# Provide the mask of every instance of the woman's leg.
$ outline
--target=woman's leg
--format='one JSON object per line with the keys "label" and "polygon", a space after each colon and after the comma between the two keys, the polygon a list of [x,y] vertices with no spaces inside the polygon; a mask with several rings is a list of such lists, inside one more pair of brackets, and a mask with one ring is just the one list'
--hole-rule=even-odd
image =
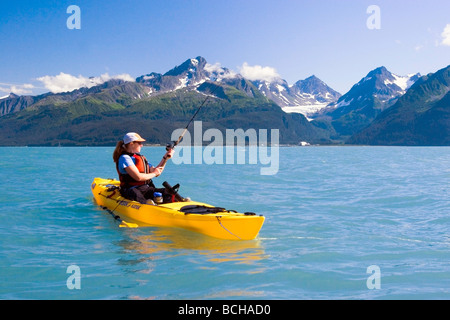
{"label": "woman's leg", "polygon": [[137,201],[143,204],[146,204],[148,198],[146,196],[150,187],[148,185],[144,185],[142,186],[134,187],[129,189],[125,191],[125,196],[127,199]]}

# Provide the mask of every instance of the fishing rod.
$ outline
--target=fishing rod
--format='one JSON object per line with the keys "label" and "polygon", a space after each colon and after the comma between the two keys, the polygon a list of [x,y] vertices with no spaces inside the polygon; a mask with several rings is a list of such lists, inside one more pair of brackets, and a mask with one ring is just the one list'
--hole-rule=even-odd
{"label": "fishing rod", "polygon": [[181,141],[183,137],[187,131],[189,126],[197,115],[201,109],[205,104],[208,100],[213,94],[220,86],[219,85],[215,85],[217,86],[211,91],[210,95],[207,95],[206,99],[202,102],[200,106],[196,111],[190,120],[187,125],[184,129],[182,133],[179,137],[177,141],[173,141],[167,144],[166,146],[166,150],[169,151],[170,149],[174,149]]}
{"label": "fishing rod", "polygon": [[[214,92],[219,88],[219,85],[216,85],[216,86],[204,100],[194,114],[184,129],[182,133],[179,137],[177,141],[173,141],[167,144],[166,146],[166,150],[168,151],[175,148],[181,141],[182,140],[190,125],[193,121],[201,109],[206,103],[211,96],[213,96]],[[165,181],[163,185],[169,192],[169,193],[173,195],[177,200],[182,202],[191,200],[188,198],[184,198],[179,195],[178,192],[179,185],[177,183],[177,185],[173,187]],[[175,93],[175,95],[179,100],[179,101],[182,106],[182,103],[178,96]],[[164,166],[167,159],[167,158],[166,157],[164,164]]]}

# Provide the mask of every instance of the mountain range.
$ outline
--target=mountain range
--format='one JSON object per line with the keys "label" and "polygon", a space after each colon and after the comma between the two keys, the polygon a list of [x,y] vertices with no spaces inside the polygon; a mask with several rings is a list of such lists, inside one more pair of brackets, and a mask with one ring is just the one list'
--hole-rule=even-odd
{"label": "mountain range", "polygon": [[[200,104],[209,96],[208,102],[195,120],[203,120],[203,129],[216,128],[224,132],[227,128],[258,129],[276,128],[280,130],[280,144],[298,144],[304,141],[315,144],[355,143],[372,144],[391,144],[390,140],[371,139],[375,132],[379,135],[387,124],[377,119],[386,117],[385,112],[398,109],[395,114],[397,118],[418,104],[426,103],[430,112],[421,115],[420,122],[435,118],[436,112],[445,114],[438,125],[442,132],[447,133],[447,141],[434,137],[430,144],[448,144],[448,111],[448,96],[442,93],[449,87],[445,76],[437,77],[430,75],[424,77],[414,74],[403,77],[393,74],[383,67],[373,70],[345,94],[341,95],[315,76],[299,81],[292,85],[279,78],[270,81],[246,79],[241,75],[219,65],[211,65],[201,56],[186,61],[163,74],[153,72],[139,77],[133,82],[114,79],[90,88],[81,88],[70,92],[58,93],[48,93],[36,96],[19,96],[12,94],[0,100],[0,140],[2,145],[112,145],[127,131],[137,131],[148,137],[149,142],[165,144],[175,129],[184,127]],[[425,145],[431,137],[415,140],[410,136],[403,141],[399,135],[392,144],[410,144],[414,141]],[[421,93],[412,94],[415,99],[404,101],[412,89],[416,92],[417,82],[426,85],[429,80],[434,82]],[[400,103],[411,107],[401,109],[395,106]],[[372,124],[377,124],[377,129],[369,130]]]}
{"label": "mountain range", "polygon": [[348,141],[349,144],[392,145],[401,145],[422,146],[426,145],[437,146],[450,145],[450,65],[432,74],[429,74],[418,79],[409,89],[405,94],[398,98],[395,104],[390,107],[383,112],[367,127],[353,135]]}
{"label": "mountain range", "polygon": [[286,112],[296,112],[304,114],[306,116],[310,116],[330,104],[338,100],[341,96],[341,94],[331,88],[314,75],[304,80],[300,80],[290,86],[284,79],[277,79],[271,82],[263,80],[259,80],[253,81],[253,84],[267,97],[279,105]]}
{"label": "mountain range", "polygon": [[406,76],[398,76],[390,72],[384,67],[380,67],[371,71],[345,94],[336,101],[331,103],[311,116],[316,121],[326,121],[330,122],[337,135],[343,139],[347,138],[363,129],[367,126],[382,112],[394,104],[411,86],[416,81],[421,77],[419,73]]}
{"label": "mountain range", "polygon": [[316,143],[329,143],[328,134],[325,130],[315,127],[301,114],[285,114],[278,105],[263,95],[249,80],[224,68],[209,65],[203,57],[188,60],[164,74],[152,73],[139,77],[133,82],[118,80],[111,80],[100,85],[62,93],[49,93],[32,97],[19,97],[11,95],[0,101],[1,114],[0,121],[0,139],[2,145],[114,145],[125,132],[135,131],[148,138],[149,143],[162,144],[168,143],[174,129],[183,128],[208,95],[211,96],[195,120],[202,120],[204,130],[215,128],[224,132],[228,129],[280,129],[280,143],[297,144],[301,141]]}

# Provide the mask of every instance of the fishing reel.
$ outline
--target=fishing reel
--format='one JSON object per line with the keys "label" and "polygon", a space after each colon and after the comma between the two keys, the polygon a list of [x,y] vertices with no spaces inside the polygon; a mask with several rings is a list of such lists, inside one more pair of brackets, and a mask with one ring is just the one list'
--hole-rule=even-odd
{"label": "fishing reel", "polygon": [[173,141],[171,142],[166,144],[166,151],[168,151],[175,148],[179,143],[181,141]]}
{"label": "fishing reel", "polygon": [[176,142],[174,141],[171,142],[166,144],[166,151],[170,151],[168,150],[174,149],[175,145]]}

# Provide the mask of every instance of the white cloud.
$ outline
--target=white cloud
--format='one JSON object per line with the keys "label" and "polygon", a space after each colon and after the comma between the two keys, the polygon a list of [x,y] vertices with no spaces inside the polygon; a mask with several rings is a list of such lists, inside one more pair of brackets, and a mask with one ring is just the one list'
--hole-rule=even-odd
{"label": "white cloud", "polygon": [[447,24],[443,31],[441,35],[442,36],[442,40],[441,44],[445,46],[450,46],[450,24]]}
{"label": "white cloud", "polygon": [[247,62],[243,62],[245,63],[240,68],[240,74],[244,77],[250,80],[263,80],[271,82],[277,79],[281,79],[280,75],[277,72],[275,68],[269,67],[268,66],[264,67],[263,67],[259,65],[250,66]]}
{"label": "white cloud", "polygon": [[230,70],[223,68],[219,62],[218,62],[214,64],[212,64],[206,63],[205,67],[203,68],[207,71],[211,73],[214,73],[218,75],[218,78],[223,79],[232,78],[236,76],[236,73]]}
{"label": "white cloud", "polygon": [[31,94],[34,87],[34,85],[30,84],[20,84],[22,85],[14,84],[0,83],[2,85],[6,85],[6,87],[0,87],[0,92],[3,92],[9,94],[9,93],[13,93],[19,95],[24,95]]}
{"label": "white cloud", "polygon": [[54,93],[64,92],[71,91],[84,87],[89,88],[103,83],[112,79],[118,79],[126,81],[136,81],[131,76],[127,74],[123,74],[111,76],[107,73],[103,74],[98,77],[90,77],[88,78],[81,75],[75,76],[61,72],[60,74],[55,76],[51,76],[47,75],[36,79],[43,83],[46,89],[47,89]]}
{"label": "white cloud", "polygon": [[211,72],[215,72],[219,73],[224,71],[225,70],[221,67],[221,63],[218,62],[213,65],[208,63],[207,62],[204,68],[206,71]]}

